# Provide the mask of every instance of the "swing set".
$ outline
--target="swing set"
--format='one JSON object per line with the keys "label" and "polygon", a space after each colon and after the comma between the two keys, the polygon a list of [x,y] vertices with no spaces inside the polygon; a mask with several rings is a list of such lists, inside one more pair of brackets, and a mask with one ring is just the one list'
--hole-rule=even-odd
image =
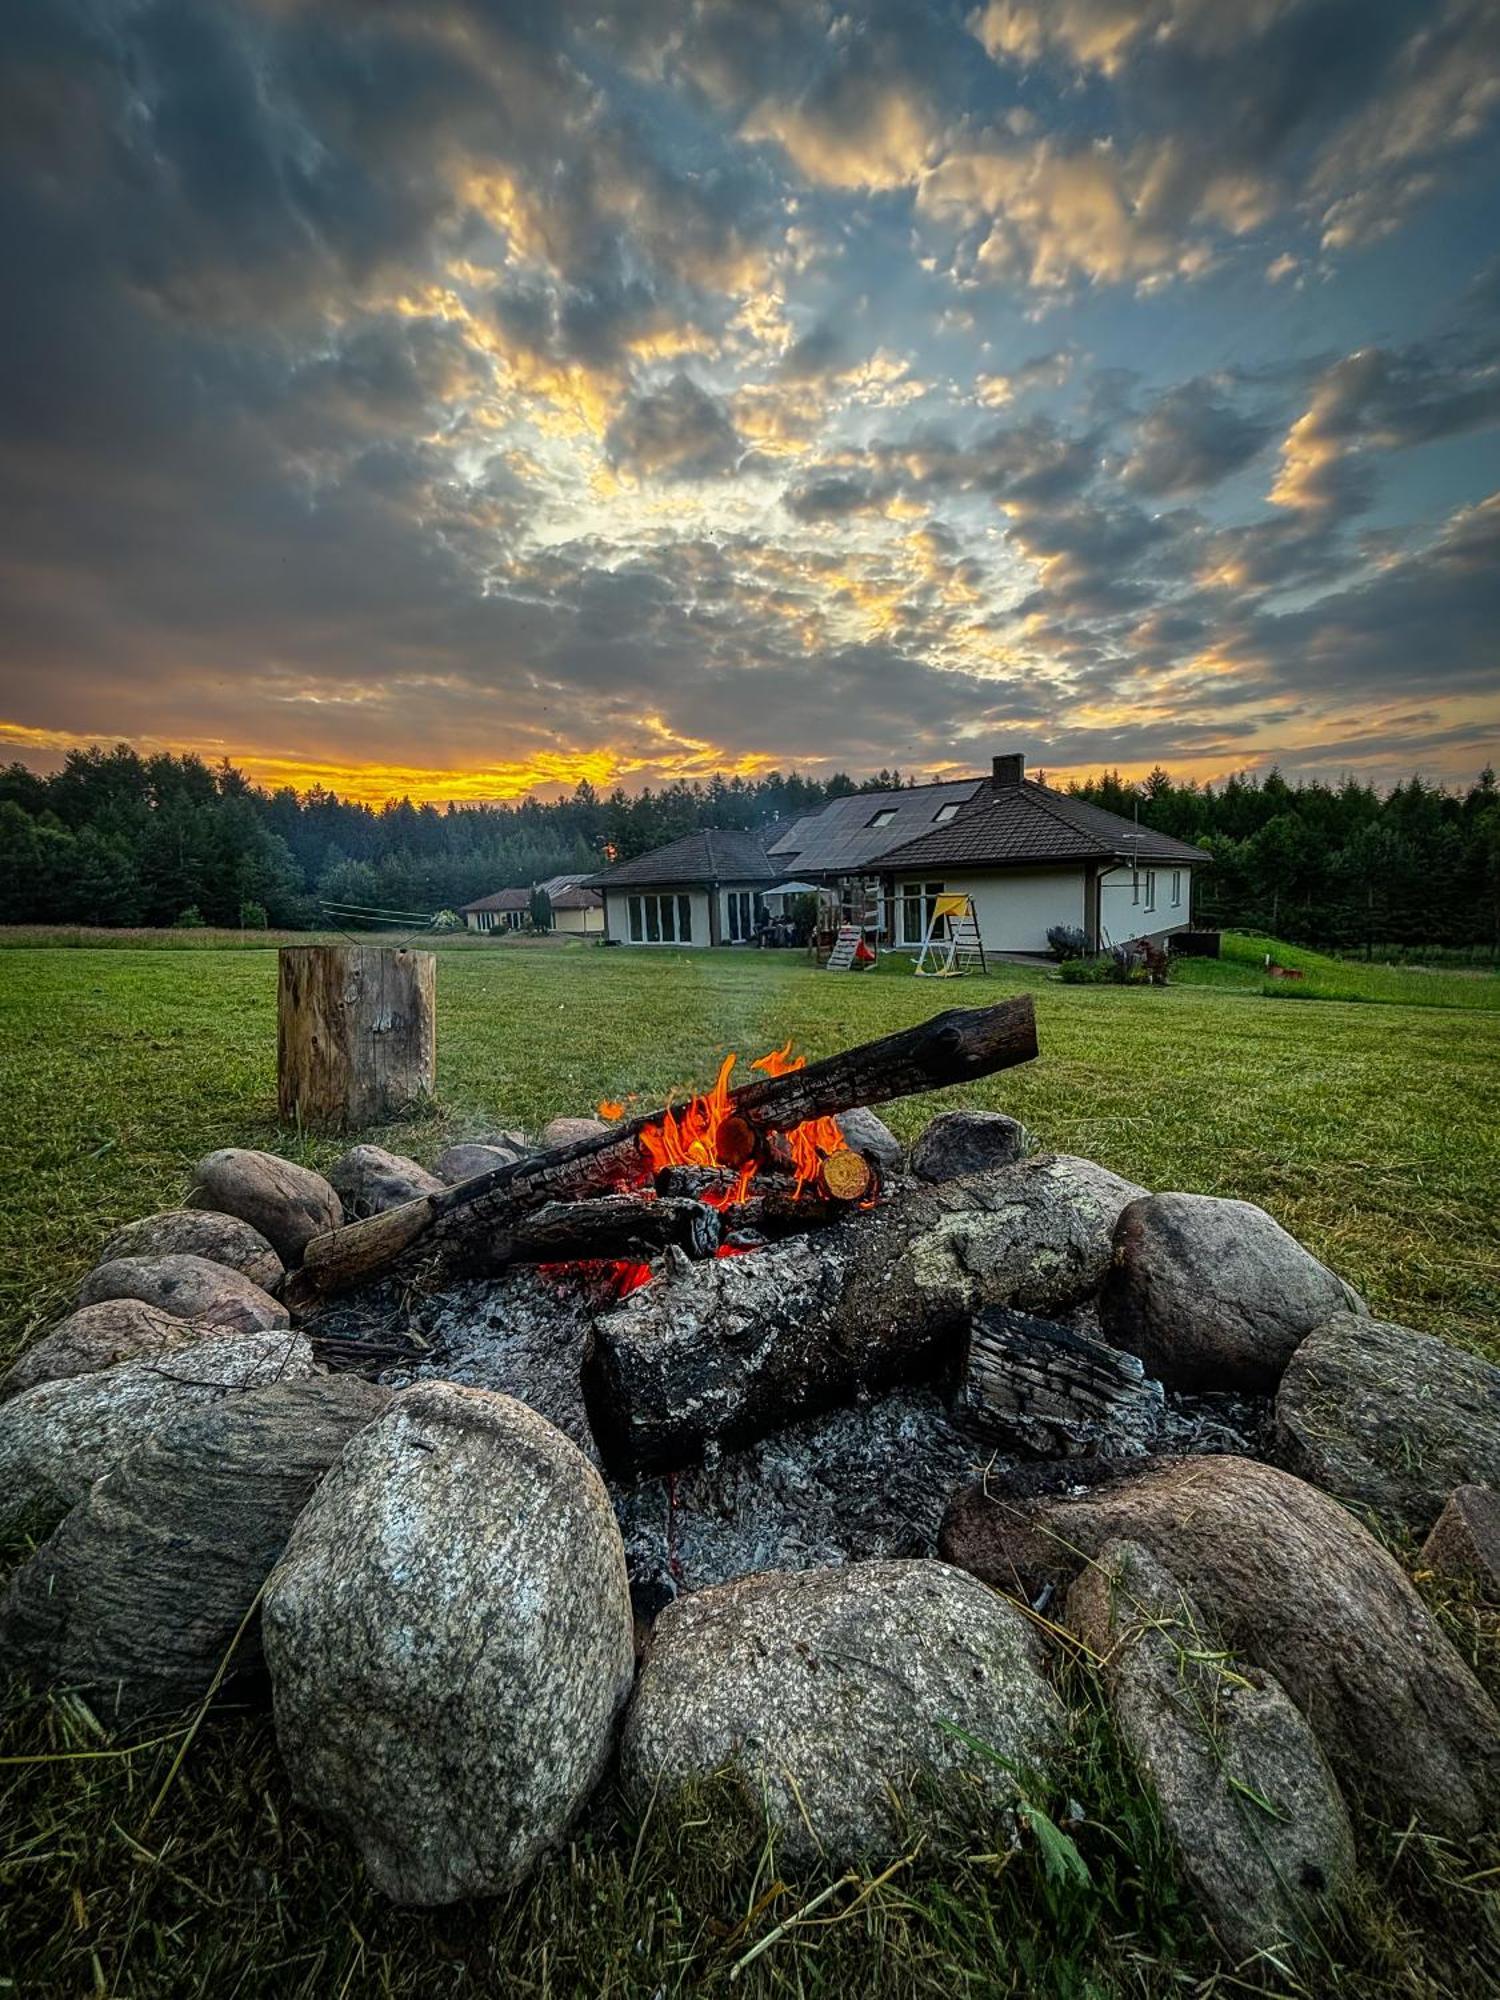
{"label": "swing set", "polygon": [[943,894],[933,898],[919,954],[914,970],[918,977],[950,978],[964,976],[974,972],[987,975],[987,964],[976,911],[972,898],[963,894]]}

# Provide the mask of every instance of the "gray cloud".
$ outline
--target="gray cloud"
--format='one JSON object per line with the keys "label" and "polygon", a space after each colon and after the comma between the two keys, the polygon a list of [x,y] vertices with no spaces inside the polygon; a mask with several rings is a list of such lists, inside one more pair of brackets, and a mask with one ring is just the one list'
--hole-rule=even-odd
{"label": "gray cloud", "polygon": [[704,479],[731,475],[736,469],[744,447],[724,407],[684,373],[677,374],[660,388],[642,392],[631,399],[611,427],[605,442],[612,464],[638,474],[677,479]]}
{"label": "gray cloud", "polygon": [[1268,424],[1237,411],[1206,381],[1200,378],[1181,384],[1159,396],[1135,429],[1130,456],[1123,470],[1124,483],[1135,490],[1155,496],[1177,496],[1209,488],[1250,462],[1273,434]]}

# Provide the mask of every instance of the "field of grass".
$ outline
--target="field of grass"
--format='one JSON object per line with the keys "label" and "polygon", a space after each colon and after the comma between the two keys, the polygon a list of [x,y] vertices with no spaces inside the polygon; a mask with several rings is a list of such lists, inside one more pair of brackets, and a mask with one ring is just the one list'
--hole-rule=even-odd
{"label": "field of grass", "polygon": [[[1500,974],[1493,966],[1439,969],[1417,964],[1366,963],[1351,957],[1337,957],[1264,936],[1226,932],[1219,960],[1187,959],[1178,962],[1175,975],[1189,985],[1258,993],[1263,997],[1288,1000],[1325,1000],[1500,1010]],[[1275,979],[1266,965],[1268,956],[1272,965],[1299,973],[1298,979]]]}
{"label": "field of grass", "polygon": [[[825,1885],[781,1880],[756,1828],[721,1819],[689,1830],[627,1821],[609,1794],[529,1890],[485,1908],[425,1916],[383,1907],[338,1842],[292,1801],[263,1716],[210,1714],[172,1776],[183,1725],[139,1745],[109,1742],[79,1703],[15,1696],[6,1707],[0,1744],[0,1985],[28,1994],[475,1994],[647,1996],[691,1991],[879,1996],[1285,1993],[1411,1996],[1485,1990],[1500,1978],[1493,1848],[1459,1848],[1370,1822],[1365,1831],[1375,1890],[1314,1964],[1217,1974],[1198,1919],[1176,1890],[1154,1819],[1125,1780],[1088,1678],[1075,1668],[1076,1748],[1042,1805],[1068,1826],[1090,1871],[1088,1883],[1052,1879],[1034,1840],[991,1839],[955,1868],[916,1858],[880,1887],[850,1883],[729,1977],[732,1969]],[[1014,1111],[1051,1147],[1088,1154],[1147,1184],[1258,1200],[1363,1290],[1377,1311],[1493,1354],[1500,1309],[1500,1019],[1481,1005],[1274,1004],[1217,971],[1161,989],[1065,988],[1040,971],[1006,970],[984,983],[824,975],[790,954],[624,952],[555,944],[443,949],[439,967],[439,1108],[380,1140],[426,1159],[451,1138],[636,1096],[643,1105],[710,1079],[725,1048],[749,1057],[790,1037],[812,1055],[1023,986],[1036,993],[1042,1058],[977,1088],[965,1099]],[[124,1220],[180,1198],[193,1158],[219,1144],[266,1145],[325,1163],[334,1148],[277,1129],[274,1096],[275,959],[271,952],[205,947],[190,933],[187,950],[22,944],[0,953],[0,1169],[7,1226],[0,1275],[0,1358],[61,1312],[104,1235]],[[1494,1631],[1462,1605],[1441,1605],[1455,1636],[1494,1684]],[[909,1137],[935,1107],[908,1101],[888,1116]]]}

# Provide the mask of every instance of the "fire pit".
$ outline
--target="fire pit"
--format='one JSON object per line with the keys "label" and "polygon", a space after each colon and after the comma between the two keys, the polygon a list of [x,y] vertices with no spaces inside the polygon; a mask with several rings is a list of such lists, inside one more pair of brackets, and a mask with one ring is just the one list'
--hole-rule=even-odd
{"label": "fire pit", "polygon": [[628,1120],[617,1102],[600,1106],[604,1128],[558,1152],[507,1166],[310,1243],[297,1289],[315,1350],[333,1364],[371,1366],[393,1387],[432,1377],[507,1393],[546,1416],[602,1468],[622,1527],[638,1613],[648,1618],[673,1596],[763,1569],[932,1553],[948,1496],[998,1452],[1020,1455],[1246,1448],[1264,1414],[1256,1399],[1207,1396],[1168,1404],[1136,1360],[1100,1342],[1092,1304],[1120,1209],[1141,1190],[1089,1162],[1043,1155],[973,1174],[970,1151],[928,1152],[921,1177],[907,1172],[895,1141],[861,1104],[1025,1061],[1036,1049],[1029,1000],[945,1016],[810,1067],[789,1042],[749,1063],[750,1079],[734,1088],[737,1057],[726,1056],[711,1087],[685,1104]]}

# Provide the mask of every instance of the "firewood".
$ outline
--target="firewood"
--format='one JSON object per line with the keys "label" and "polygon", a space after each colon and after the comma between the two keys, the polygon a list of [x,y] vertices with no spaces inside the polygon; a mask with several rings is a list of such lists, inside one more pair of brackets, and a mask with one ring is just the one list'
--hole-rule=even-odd
{"label": "firewood", "polygon": [[833,1201],[854,1203],[873,1198],[878,1186],[875,1175],[867,1159],[851,1148],[832,1153],[824,1159],[820,1174],[821,1191]]}
{"label": "firewood", "polygon": [[637,1258],[673,1244],[692,1258],[710,1257],[721,1241],[720,1212],[697,1200],[624,1194],[586,1201],[550,1203],[519,1220],[513,1235],[496,1244],[492,1253],[497,1266],[510,1262],[547,1263],[579,1260]]}
{"label": "firewood", "polygon": [[1005,1447],[1051,1456],[1100,1451],[1122,1456],[1145,1449],[1159,1431],[1164,1405],[1162,1385],[1147,1378],[1140,1359],[1057,1323],[1001,1307],[982,1312],[972,1323],[957,1404],[959,1417],[975,1434]]}
{"label": "firewood", "polygon": [[[1045,1155],[951,1183],[916,1186],[873,1208],[846,1209],[838,1227],[794,1236],[752,1254],[677,1267],[594,1322],[581,1373],[590,1422],[607,1466],[621,1477],[672,1470],[701,1456],[709,1443],[746,1443],[869,1389],[959,1372],[971,1316],[995,1303],[1047,1314],[1065,1310],[1096,1290],[1108,1262],[1114,1223],[1137,1189],[1091,1162]],[[749,1224],[757,1211],[753,1200],[740,1213]]]}
{"label": "firewood", "polygon": [[[418,1249],[431,1249],[459,1262],[473,1246],[494,1242],[513,1231],[517,1217],[552,1200],[574,1199],[642,1183],[652,1168],[639,1135],[663,1116],[658,1112],[640,1116],[563,1148],[503,1166],[398,1208],[312,1239],[289,1302],[298,1303],[366,1281]],[[1036,1058],[1035,1010],[1028,994],[985,1008],[946,1011],[917,1026],[857,1047],[782,1076],[759,1079],[730,1093],[733,1115],[758,1135],[788,1130],[803,1122],[854,1107],[969,1081]]]}

